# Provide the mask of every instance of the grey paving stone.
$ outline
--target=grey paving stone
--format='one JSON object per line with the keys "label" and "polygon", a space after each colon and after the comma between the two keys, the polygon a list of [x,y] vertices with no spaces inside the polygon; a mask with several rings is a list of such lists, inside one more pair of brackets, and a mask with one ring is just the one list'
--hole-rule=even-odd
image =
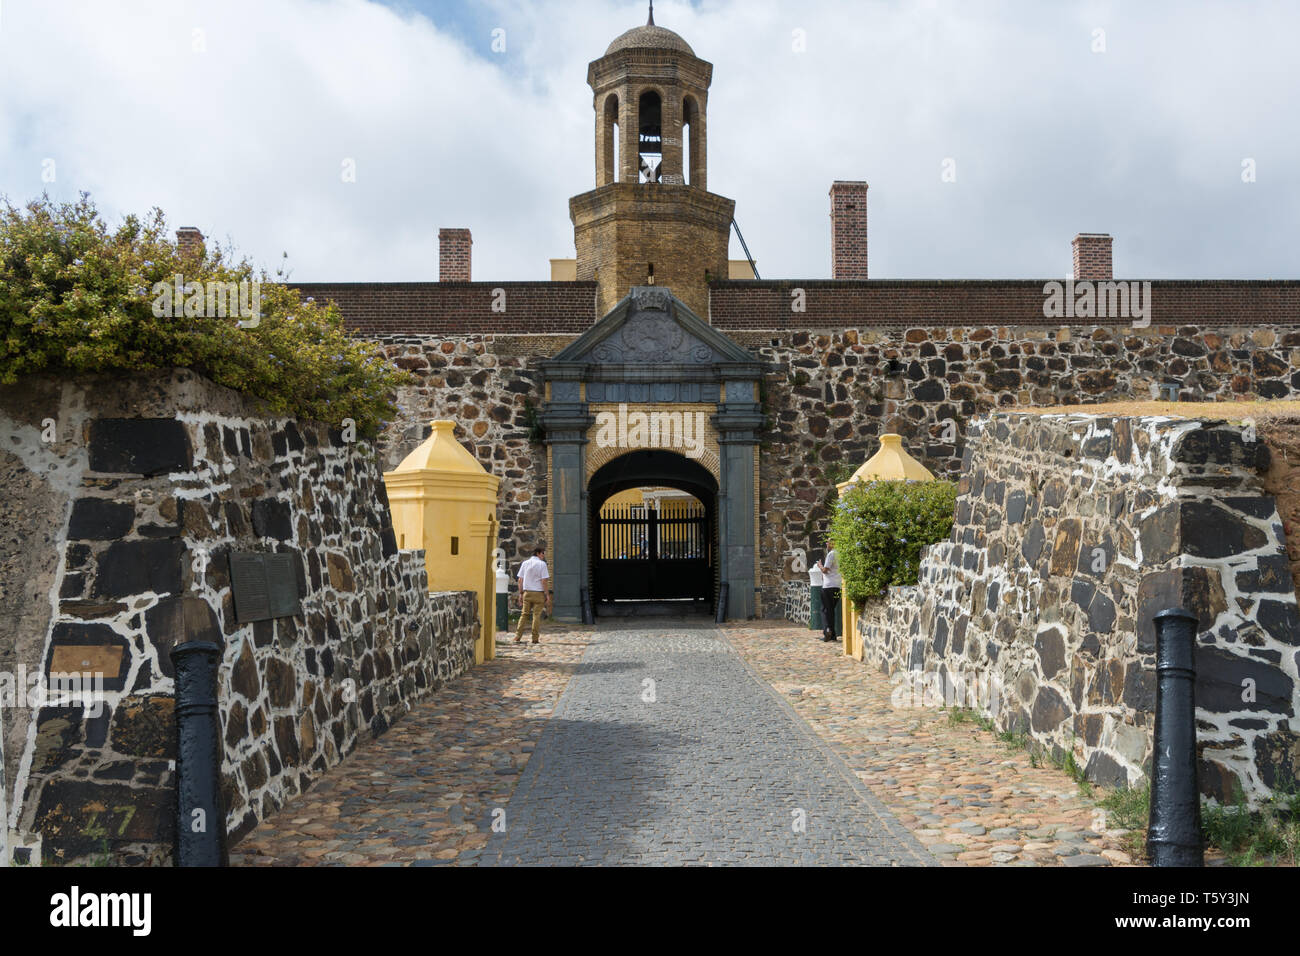
{"label": "grey paving stone", "polygon": [[617,865],[934,865],[937,861],[870,792],[770,686],[758,678],[727,641],[723,631],[710,627],[622,627],[603,631],[592,641],[521,774],[507,809],[508,831],[491,835],[480,864],[529,865],[581,862]]}
{"label": "grey paving stone", "polygon": [[933,854],[954,855],[963,851],[967,848],[957,844],[940,843],[936,844],[932,844],[929,849]]}

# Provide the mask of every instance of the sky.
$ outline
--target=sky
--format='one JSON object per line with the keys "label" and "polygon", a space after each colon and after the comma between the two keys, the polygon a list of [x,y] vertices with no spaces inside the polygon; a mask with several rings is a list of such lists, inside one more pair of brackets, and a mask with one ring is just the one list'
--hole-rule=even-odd
{"label": "sky", "polygon": [[[1296,278],[1300,233],[1300,2],[1103,2],[660,0],[654,20],[682,35],[715,68],[708,103],[708,188],[736,201],[736,218],[764,278],[829,278],[829,186],[836,179],[867,180],[872,278],[1052,278],[1070,272],[1070,239],[1078,232],[1109,232],[1119,278]],[[18,205],[43,194],[68,200],[87,190],[110,222],[160,206],[172,227],[192,225],[272,270],[283,263],[298,281],[431,281],[437,279],[437,230],[444,226],[471,228],[475,280],[548,279],[548,259],[574,256],[568,198],[594,187],[594,112],[585,70],[617,35],[646,21],[646,4],[616,0],[0,0],[0,194]]]}

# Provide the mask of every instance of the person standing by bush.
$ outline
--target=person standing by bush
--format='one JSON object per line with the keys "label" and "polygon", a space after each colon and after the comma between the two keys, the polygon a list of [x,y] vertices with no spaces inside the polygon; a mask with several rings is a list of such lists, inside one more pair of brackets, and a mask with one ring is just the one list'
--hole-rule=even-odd
{"label": "person standing by bush", "polygon": [[835,626],[835,614],[841,599],[841,590],[842,580],[839,569],[838,555],[832,542],[827,538],[828,550],[823,560],[817,563],[817,568],[823,575],[821,597],[823,632],[823,642],[836,641]]}

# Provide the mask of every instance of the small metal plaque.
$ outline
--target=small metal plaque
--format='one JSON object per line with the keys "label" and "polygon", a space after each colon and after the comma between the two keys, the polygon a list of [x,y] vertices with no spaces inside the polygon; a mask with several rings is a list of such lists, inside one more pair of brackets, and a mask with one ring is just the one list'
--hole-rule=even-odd
{"label": "small metal plaque", "polygon": [[269,554],[265,556],[270,616],[274,618],[295,616],[298,612],[300,604],[297,582],[291,555],[287,554]]}
{"label": "small metal plaque", "polygon": [[232,587],[237,620],[243,623],[271,618],[264,555],[255,553],[232,553],[230,558]]}
{"label": "small metal plaque", "polygon": [[231,553],[230,561],[231,577],[237,621],[243,623],[297,615],[300,609],[300,598],[291,554]]}

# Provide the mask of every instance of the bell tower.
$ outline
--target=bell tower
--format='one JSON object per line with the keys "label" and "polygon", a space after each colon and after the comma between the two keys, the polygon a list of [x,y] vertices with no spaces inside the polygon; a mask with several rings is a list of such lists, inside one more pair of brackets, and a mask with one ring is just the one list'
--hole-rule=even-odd
{"label": "bell tower", "polygon": [[707,99],[713,65],[696,57],[690,46],[677,33],[654,24],[652,3],[648,23],[624,33],[612,42],[603,57],[590,63],[587,80],[594,93],[596,189],[570,199],[570,214],[575,228],[576,278],[598,282],[598,313],[603,316],[635,286],[664,285],[701,317],[707,319],[709,279],[727,277],[729,236],[735,201],[707,192]]}

